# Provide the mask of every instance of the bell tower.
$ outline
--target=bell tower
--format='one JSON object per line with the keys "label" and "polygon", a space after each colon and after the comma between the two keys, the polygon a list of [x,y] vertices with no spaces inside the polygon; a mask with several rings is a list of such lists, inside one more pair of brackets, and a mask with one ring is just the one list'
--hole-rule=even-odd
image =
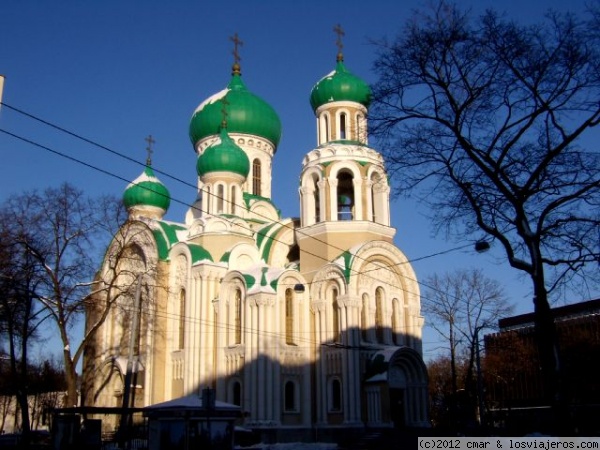
{"label": "bell tower", "polygon": [[365,82],[348,71],[344,64],[341,39],[342,31],[336,26],[338,51],[336,69],[321,79],[311,91],[310,101],[317,120],[317,147],[308,153],[303,160],[300,191],[301,221],[297,234],[300,251],[300,269],[306,278],[311,279],[315,270],[358,244],[375,240],[392,241],[396,230],[390,226],[389,186],[382,156],[368,145],[367,134],[367,115],[371,92],[369,86]]}

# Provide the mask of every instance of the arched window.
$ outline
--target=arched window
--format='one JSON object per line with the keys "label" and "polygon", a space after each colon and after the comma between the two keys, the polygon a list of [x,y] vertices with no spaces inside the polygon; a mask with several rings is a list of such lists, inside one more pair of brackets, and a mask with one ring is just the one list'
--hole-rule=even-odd
{"label": "arched window", "polygon": [[379,181],[379,175],[376,173],[374,173],[371,178],[370,194],[371,198],[371,214],[373,222],[377,222],[378,216],[377,199],[375,194],[376,186]]}
{"label": "arched window", "polygon": [[396,343],[397,345],[401,345],[400,340],[398,336],[399,330],[400,332],[399,313],[400,315],[399,308],[398,299],[394,299],[392,302],[392,331],[397,342]]}
{"label": "arched window", "polygon": [[242,309],[241,292],[240,288],[235,290],[234,307],[234,344],[242,344]]}
{"label": "arched window", "polygon": [[232,402],[234,405],[241,406],[241,386],[240,382],[236,381],[233,383],[232,390]]}
{"label": "arched window", "polygon": [[181,289],[180,293],[179,304],[179,309],[178,344],[178,349],[184,349],[185,329],[185,299],[186,295],[184,289]]}
{"label": "arched window", "polygon": [[404,297],[403,304],[404,327],[404,340],[407,346],[412,347],[412,338],[411,334],[412,330],[410,326],[410,322],[411,318],[409,314],[409,307],[408,300]]}
{"label": "arched window", "polygon": [[261,163],[258,158],[253,160],[252,171],[252,191],[253,195],[261,196]]}
{"label": "arched window", "polygon": [[210,186],[206,186],[205,190],[206,194],[206,213],[211,213],[212,198],[212,194]]}
{"label": "arched window", "polygon": [[369,310],[368,312],[369,307],[368,296],[364,293],[362,298],[361,319],[361,332],[363,341],[368,342],[368,318]]}
{"label": "arched window", "polygon": [[293,289],[286,289],[285,294],[285,328],[286,344],[290,345],[294,344],[293,334],[294,330],[294,322],[293,299]]}
{"label": "arched window", "polygon": [[220,214],[224,212],[224,187],[221,183],[217,188],[217,213],[219,213]]}
{"label": "arched window", "polygon": [[347,135],[347,117],[346,113],[341,113],[339,117],[340,123],[340,139],[345,140]]}
{"label": "arched window", "polygon": [[329,119],[327,115],[328,114],[323,114],[324,128],[324,136],[322,136],[321,141],[321,143],[330,141],[329,140]]}
{"label": "arched window", "polygon": [[342,407],[342,398],[341,383],[339,379],[333,379],[331,383],[331,394],[330,411],[341,411]]}
{"label": "arched window", "polygon": [[314,176],[312,178],[314,190],[314,194],[315,212],[315,222],[320,222],[321,220],[320,203],[320,195],[318,183],[319,181],[318,177]]}
{"label": "arched window", "polygon": [[335,287],[332,291],[332,309],[333,313],[332,316],[332,320],[333,338],[334,342],[341,342],[340,328],[340,324],[339,309],[337,300],[338,296],[338,291]]}
{"label": "arched window", "polygon": [[231,214],[235,215],[237,211],[237,208],[236,187],[234,186],[231,187],[230,204],[230,208]]}
{"label": "arched window", "polygon": [[380,343],[383,343],[384,335],[384,327],[383,304],[383,291],[381,287],[377,287],[375,295],[376,307],[376,311],[375,324],[377,341]]}
{"label": "arched window", "polygon": [[296,388],[295,383],[291,381],[287,381],[285,384],[284,393],[284,411],[296,411],[296,403],[295,399],[296,395]]}
{"label": "arched window", "polygon": [[354,213],[354,193],[353,176],[350,172],[342,171],[337,175],[338,187],[337,185],[338,214],[338,220],[352,220]]}

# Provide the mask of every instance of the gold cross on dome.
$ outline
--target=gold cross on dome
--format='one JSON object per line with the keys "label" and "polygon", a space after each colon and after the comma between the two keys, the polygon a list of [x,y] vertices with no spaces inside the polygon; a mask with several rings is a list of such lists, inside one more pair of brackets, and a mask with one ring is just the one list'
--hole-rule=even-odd
{"label": "gold cross on dome", "polygon": [[234,57],[234,63],[238,65],[241,60],[239,53],[239,47],[243,46],[243,41],[240,40],[238,36],[237,31],[232,38],[231,36],[230,39],[234,44],[234,49],[232,53],[233,53]]}
{"label": "gold cross on dome", "polygon": [[337,24],[333,29],[333,31],[337,34],[336,45],[338,48],[338,56],[342,55],[343,44],[342,40],[342,36],[345,36],[345,33],[340,24]]}
{"label": "gold cross on dome", "polygon": [[151,157],[153,152],[152,145],[157,142],[153,139],[152,135],[148,135],[148,137],[144,140],[149,144],[146,148],[148,154],[147,157],[147,165],[151,165]]}

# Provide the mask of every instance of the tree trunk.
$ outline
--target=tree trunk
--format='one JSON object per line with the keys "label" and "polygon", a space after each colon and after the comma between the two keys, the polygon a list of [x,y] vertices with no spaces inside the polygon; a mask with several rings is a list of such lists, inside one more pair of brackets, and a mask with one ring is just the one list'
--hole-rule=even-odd
{"label": "tree trunk", "polygon": [[450,325],[449,339],[451,359],[451,368],[452,390],[453,398],[455,398],[457,393],[458,388],[457,383],[456,357],[456,346],[454,337],[454,333],[453,322],[454,320],[452,316],[449,323]]}
{"label": "tree trunk", "polygon": [[449,326],[449,338],[451,362],[451,372],[452,390],[450,410],[450,424],[456,428],[458,425],[457,415],[458,409],[458,388],[457,381],[456,358],[456,345],[454,337],[454,317],[450,315]]}
{"label": "tree trunk", "polygon": [[77,374],[69,350],[65,348],[64,353],[65,372],[67,388],[67,394],[64,403],[64,407],[70,407],[77,406],[78,401],[77,388]]}
{"label": "tree trunk", "polygon": [[[25,449],[29,442],[30,431],[29,416],[29,411],[27,397],[27,379],[26,344],[22,345],[21,361],[17,362],[15,351],[15,346],[13,340],[13,336],[9,339],[11,363],[11,369],[13,378],[16,382],[16,389],[15,394],[17,406],[17,410],[20,410],[21,420],[22,444]],[[17,419],[17,413],[15,410],[15,422]]]}
{"label": "tree trunk", "polygon": [[475,367],[476,351],[476,342],[474,338],[470,344],[469,353],[469,359],[466,373],[465,377],[464,382],[465,389],[470,399],[475,399],[477,394],[476,391],[474,372]]}
{"label": "tree trunk", "polygon": [[535,333],[541,368],[543,385],[544,399],[553,408],[553,418],[558,429],[568,426],[566,419],[566,406],[564,402],[564,394],[562,382],[562,370],[559,349],[558,337],[554,320],[543,280],[534,280],[534,311]]}

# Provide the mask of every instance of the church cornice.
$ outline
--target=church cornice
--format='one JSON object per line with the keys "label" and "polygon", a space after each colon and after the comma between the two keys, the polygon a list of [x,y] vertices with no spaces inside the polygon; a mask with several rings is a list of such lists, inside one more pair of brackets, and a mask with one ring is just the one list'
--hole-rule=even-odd
{"label": "church cornice", "polygon": [[384,238],[392,239],[396,232],[395,228],[370,221],[360,221],[355,220],[351,221],[331,221],[321,222],[302,228],[301,234],[298,234],[297,239],[301,240],[308,237],[312,237],[328,233],[347,233],[368,232],[380,235]]}
{"label": "church cornice", "polygon": [[[261,152],[266,154],[272,158],[275,152],[275,148],[271,142],[258,136],[254,135],[232,132],[228,132],[228,134],[233,141],[245,151],[253,150]],[[199,156],[209,147],[219,140],[219,134],[213,134],[199,141],[196,146],[196,150]]]}
{"label": "church cornice", "polygon": [[331,142],[316,148],[306,154],[302,161],[303,169],[315,165],[324,165],[334,163],[332,162],[351,161],[357,162],[363,165],[371,164],[384,167],[384,160],[381,154],[375,150],[365,145],[350,144],[348,141],[341,141],[344,143]]}

